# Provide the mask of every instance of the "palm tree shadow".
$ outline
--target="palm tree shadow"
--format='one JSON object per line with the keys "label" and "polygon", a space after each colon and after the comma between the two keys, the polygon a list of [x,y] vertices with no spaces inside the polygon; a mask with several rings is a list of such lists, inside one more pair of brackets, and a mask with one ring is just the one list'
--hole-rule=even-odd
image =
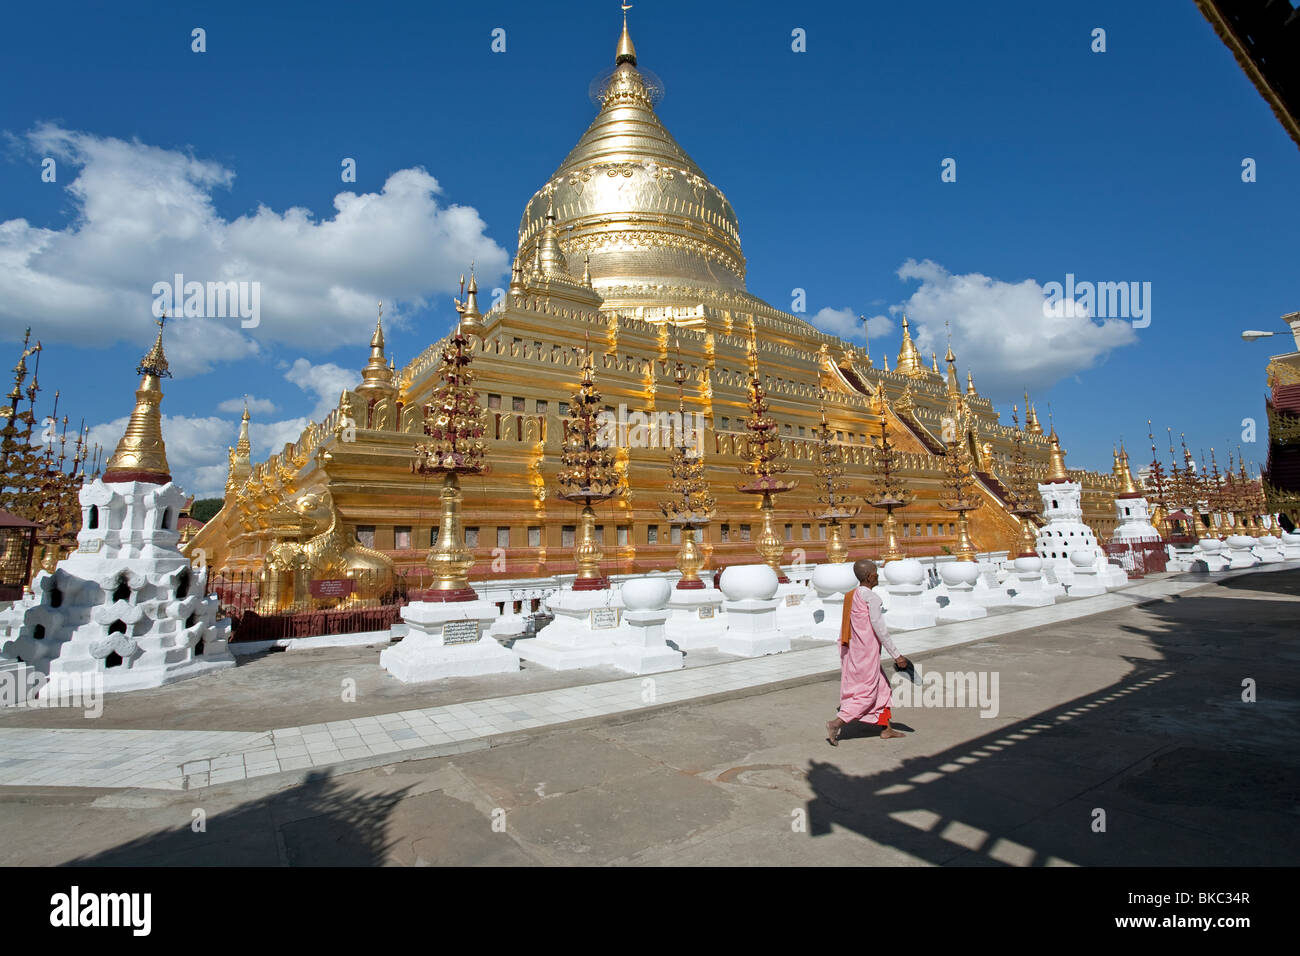
{"label": "palm tree shadow", "polygon": [[[314,771],[299,785],[201,819],[202,827],[196,830],[198,823],[152,833],[92,855],[79,857],[64,864],[71,866],[259,866],[380,865],[396,842],[385,838],[387,821],[411,787],[378,794],[354,794],[338,784],[328,771]],[[201,811],[201,798],[195,801]]]}

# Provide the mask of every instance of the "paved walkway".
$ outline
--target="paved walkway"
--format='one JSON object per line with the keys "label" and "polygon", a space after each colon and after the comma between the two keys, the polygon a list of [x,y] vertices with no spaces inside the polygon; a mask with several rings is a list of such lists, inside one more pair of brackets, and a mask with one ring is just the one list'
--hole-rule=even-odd
{"label": "paved walkway", "polygon": [[[184,790],[281,774],[303,777],[319,767],[346,773],[407,760],[481,750],[544,730],[695,701],[740,696],[786,684],[801,683],[839,671],[838,647],[830,645],[754,659],[744,659],[660,674],[351,719],[275,729],[264,732],[0,728],[0,786],[36,786]],[[899,634],[896,642],[903,654],[918,655],[1041,626],[1073,620],[1179,594],[1232,575],[1220,574],[1151,579],[1105,595]],[[1240,573],[1256,573],[1300,567],[1295,560]]]}

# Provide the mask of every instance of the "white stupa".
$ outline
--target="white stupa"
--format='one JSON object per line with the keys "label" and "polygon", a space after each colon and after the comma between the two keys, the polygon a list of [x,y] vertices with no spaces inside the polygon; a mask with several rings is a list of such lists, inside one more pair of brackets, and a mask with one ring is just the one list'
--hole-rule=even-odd
{"label": "white stupa", "polygon": [[1070,479],[1064,465],[1064,453],[1061,447],[1054,426],[1047,437],[1051,446],[1049,477],[1038,488],[1042,501],[1042,515],[1047,522],[1037,534],[1036,549],[1046,569],[1050,569],[1059,584],[1067,586],[1073,581],[1075,566],[1070,559],[1071,552],[1084,549],[1093,555],[1098,581],[1107,588],[1120,586],[1127,582],[1127,575],[1120,569],[1109,565],[1093,531],[1082,519],[1082,485]]}
{"label": "white stupa", "polygon": [[1115,454],[1115,473],[1121,480],[1121,491],[1115,500],[1117,526],[1112,536],[1113,542],[1160,540],[1161,535],[1151,522],[1150,504],[1144,493],[1137,485],[1132,475],[1126,450],[1122,446]]}
{"label": "white stupa", "polygon": [[169,376],[160,327],[158,338],[136,371],[142,376],[131,418],[103,475],[81,488],[82,525],[76,549],[51,572],[40,571],[33,582],[33,592],[0,613],[0,668],[27,667],[48,677],[48,690],[77,689],[92,684],[109,692],[151,688],[236,664],[228,648],[230,621],[218,618],[219,600],[206,594],[206,568],[194,568],[178,548],[178,519],[188,496],[171,481],[160,425],[161,378]]}

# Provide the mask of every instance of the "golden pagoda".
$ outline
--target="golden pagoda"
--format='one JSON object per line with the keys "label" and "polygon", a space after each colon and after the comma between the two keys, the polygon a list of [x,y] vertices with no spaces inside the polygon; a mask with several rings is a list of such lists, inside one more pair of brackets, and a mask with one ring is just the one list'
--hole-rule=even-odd
{"label": "golden pagoda", "polygon": [[[756,544],[779,557],[788,543],[818,562],[836,549],[827,518],[815,516],[822,442],[831,434],[845,480],[857,486],[874,478],[883,445],[892,457],[891,481],[915,496],[900,527],[895,509],[840,518],[850,560],[885,541],[887,524],[913,555],[939,554],[960,544],[946,501],[942,421],[953,390],[949,379],[921,360],[907,316],[895,370],[872,364],[862,348],[812,327],[803,316],[780,310],[748,292],[738,215],[725,195],[671,135],[656,109],[662,86],[641,66],[625,16],[619,25],[612,66],[596,85],[599,109],[570,152],[524,205],[506,294],[479,317],[473,273],[465,300],[464,332],[474,336],[475,385],[486,414],[483,441],[493,467],[465,487],[461,514],[477,580],[594,572],[594,554],[616,549],[619,572],[642,573],[674,567],[679,551],[659,503],[673,498],[673,449],[664,443],[625,443],[611,450],[611,496],[580,499],[552,493],[570,467],[566,443],[582,383],[600,381],[601,412],[657,416],[656,381],[674,368],[667,328],[673,328],[689,389],[679,410],[701,424],[704,462],[701,477],[717,500],[711,516],[697,527],[713,567],[754,562]],[[358,352],[363,384],[342,394],[337,408],[246,473],[236,468],[221,510],[191,541],[217,569],[257,572],[277,543],[297,533],[289,504],[301,494],[328,492],[341,527],[392,558],[399,572],[426,573],[423,553],[409,542],[428,540],[441,515],[424,479],[409,470],[448,341],[441,338],[398,369],[389,364],[379,326],[368,350]],[[1030,471],[1046,471],[1053,446],[1032,425],[1023,433],[1005,424],[969,374],[961,400],[974,469],[971,494],[984,505],[970,514],[969,538],[980,551],[1004,549],[1020,528],[999,477],[1018,440]],[[735,472],[756,464],[754,418],[768,420],[761,432],[788,469],[766,493],[738,489]],[[1114,475],[1078,472],[1086,521],[1096,528],[1113,524]],[[491,568],[494,546],[511,555],[504,569]],[[755,367],[766,411],[754,412]]]}
{"label": "golden pagoda", "polygon": [[102,480],[106,482],[136,482],[165,484],[171,481],[161,429],[160,405],[163,395],[160,385],[162,378],[171,377],[162,343],[163,328],[166,322],[165,314],[160,320],[157,339],[135,370],[142,377],[136,393],[136,402],[123,435],[106,464]]}

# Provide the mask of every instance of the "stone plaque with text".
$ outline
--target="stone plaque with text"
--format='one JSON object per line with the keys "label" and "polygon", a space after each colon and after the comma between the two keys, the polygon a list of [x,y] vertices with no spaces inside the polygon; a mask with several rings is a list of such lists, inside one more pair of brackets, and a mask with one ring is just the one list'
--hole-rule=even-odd
{"label": "stone plaque with text", "polygon": [[480,638],[480,622],[475,620],[464,620],[460,621],[448,621],[443,627],[443,640],[445,645],[450,645],[475,642]]}
{"label": "stone plaque with text", "polygon": [[618,628],[620,618],[620,609],[612,607],[591,609],[590,614],[590,625],[593,630]]}

